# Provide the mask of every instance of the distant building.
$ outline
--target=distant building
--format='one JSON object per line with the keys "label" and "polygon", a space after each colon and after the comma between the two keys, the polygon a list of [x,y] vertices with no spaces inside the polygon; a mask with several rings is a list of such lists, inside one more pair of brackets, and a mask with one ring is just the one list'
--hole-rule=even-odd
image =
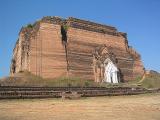
{"label": "distant building", "polygon": [[116,83],[122,81],[126,81],[131,80],[137,77],[143,76],[144,72],[144,68],[140,56],[133,48],[129,47],[126,33],[119,32],[115,27],[100,24],[71,17],[67,19],[63,19],[58,17],[45,17],[38,21],[33,24],[22,28],[19,34],[19,38],[17,42],[13,51],[13,57],[11,65],[10,73],[13,74],[18,72],[27,70],[36,75],[46,78],[71,77],[77,77],[94,80],[97,82],[111,82]]}

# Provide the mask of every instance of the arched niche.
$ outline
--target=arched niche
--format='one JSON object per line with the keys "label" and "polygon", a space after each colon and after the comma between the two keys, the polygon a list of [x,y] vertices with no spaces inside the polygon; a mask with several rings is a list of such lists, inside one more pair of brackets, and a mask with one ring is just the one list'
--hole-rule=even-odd
{"label": "arched niche", "polygon": [[104,45],[103,46],[97,47],[94,52],[93,55],[93,68],[95,80],[95,82],[103,82],[116,83],[120,82],[119,71],[116,65],[116,58],[114,54]]}

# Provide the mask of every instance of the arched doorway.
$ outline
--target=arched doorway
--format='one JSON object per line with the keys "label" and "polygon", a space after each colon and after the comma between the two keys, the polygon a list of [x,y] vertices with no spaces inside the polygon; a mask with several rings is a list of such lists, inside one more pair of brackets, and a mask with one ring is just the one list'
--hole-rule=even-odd
{"label": "arched doorway", "polygon": [[95,49],[93,56],[93,68],[94,72],[95,82],[101,82],[116,83],[120,82],[119,70],[118,69],[116,65],[116,58],[114,54],[104,45],[102,46],[100,46]]}

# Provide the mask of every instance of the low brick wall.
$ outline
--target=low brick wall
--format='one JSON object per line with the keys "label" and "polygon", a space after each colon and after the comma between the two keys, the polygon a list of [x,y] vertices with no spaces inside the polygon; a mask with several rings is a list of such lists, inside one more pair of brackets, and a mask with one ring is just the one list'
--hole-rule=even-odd
{"label": "low brick wall", "polygon": [[[108,96],[123,95],[134,95],[138,94],[151,93],[160,92],[160,89],[149,90],[142,88],[138,88],[120,87],[113,88],[95,87],[82,87],[84,88],[78,87],[0,87],[0,99],[17,99],[34,98],[58,98],[62,97],[63,98],[71,98],[86,97],[104,96]],[[68,94],[70,93],[77,93],[75,94]]]}

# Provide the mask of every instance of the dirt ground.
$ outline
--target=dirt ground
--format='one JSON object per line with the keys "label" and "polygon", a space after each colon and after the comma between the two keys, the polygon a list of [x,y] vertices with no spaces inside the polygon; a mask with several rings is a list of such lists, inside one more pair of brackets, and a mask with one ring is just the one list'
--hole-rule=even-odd
{"label": "dirt ground", "polygon": [[76,100],[72,100],[52,99],[29,99],[21,100],[23,99],[5,100],[0,100],[0,120],[160,120],[160,93],[156,94],[149,94],[141,95],[127,96],[97,97],[87,98],[83,98]]}

